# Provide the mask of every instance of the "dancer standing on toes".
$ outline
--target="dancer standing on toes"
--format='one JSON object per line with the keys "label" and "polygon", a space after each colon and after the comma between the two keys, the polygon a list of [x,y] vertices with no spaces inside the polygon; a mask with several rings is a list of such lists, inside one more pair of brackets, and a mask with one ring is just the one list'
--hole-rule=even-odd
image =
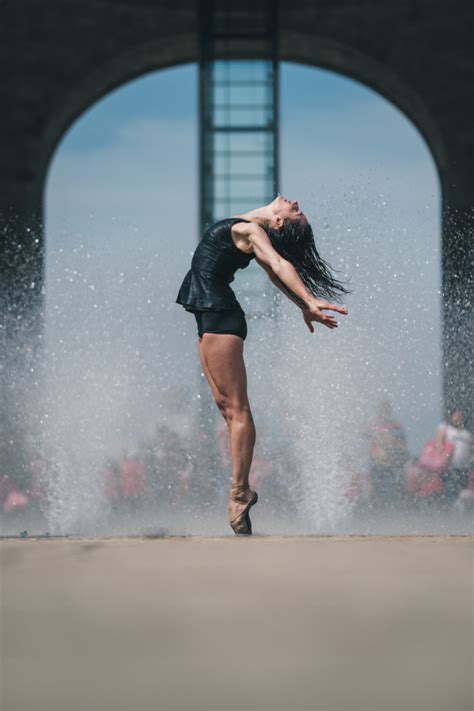
{"label": "dancer standing on toes", "polygon": [[256,434],[247,394],[246,372],[243,356],[243,346],[247,333],[245,315],[230,286],[237,269],[247,267],[253,257],[267,273],[272,282],[301,309],[303,318],[310,331],[314,333],[313,320],[331,329],[338,325],[333,315],[323,312],[328,310],[347,315],[347,309],[323,299],[350,292],[332,275],[330,266],[320,257],[315,246],[312,229],[296,200],[287,200],[279,194],[272,202],[241,215],[220,220],[206,230],[193,255],[191,266],[181,285],[176,302],[195,315],[198,330],[200,360],[217,405],[227,424],[232,462],[232,480],[228,506],[229,522],[235,534],[252,534],[249,510],[257,501],[257,493],[249,488],[249,474]]}

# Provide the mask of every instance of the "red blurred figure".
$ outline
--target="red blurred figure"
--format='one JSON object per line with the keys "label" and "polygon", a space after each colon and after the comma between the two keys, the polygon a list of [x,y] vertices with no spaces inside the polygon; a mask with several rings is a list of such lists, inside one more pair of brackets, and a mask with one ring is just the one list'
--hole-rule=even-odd
{"label": "red blurred figure", "polygon": [[7,496],[3,504],[3,510],[5,513],[9,513],[13,511],[17,511],[26,509],[28,507],[29,501],[28,497],[22,492],[20,490],[14,489]]}
{"label": "red blurred figure", "polygon": [[416,493],[419,497],[426,498],[440,498],[444,491],[444,486],[442,478],[443,473],[448,469],[449,464],[454,448],[452,444],[445,442],[440,447],[434,439],[424,444],[418,464],[418,474],[416,488]]}
{"label": "red blurred figure", "polygon": [[7,475],[0,475],[0,500],[4,513],[10,513],[14,511],[23,510],[28,507],[29,501],[28,497],[23,492],[18,489],[12,479]]}
{"label": "red blurred figure", "polygon": [[404,493],[403,469],[409,459],[404,428],[401,424],[394,419],[391,404],[386,398],[377,403],[376,417],[370,421],[362,434],[369,442],[368,453],[370,473],[372,485],[372,498],[379,507],[393,506],[395,502],[399,504],[403,501]]}
{"label": "red blurred figure", "polygon": [[356,504],[369,500],[372,492],[372,485],[371,478],[369,474],[360,470],[353,461],[348,461],[345,469],[348,480],[348,484],[343,493],[348,500]]}
{"label": "red blurred figure", "polygon": [[146,493],[146,485],[145,468],[143,464],[140,460],[137,454],[133,453],[126,456],[123,460],[120,469],[120,478],[121,498],[126,499],[142,496]]}
{"label": "red blurred figure", "polygon": [[432,498],[437,498],[442,495],[444,488],[442,481],[438,472],[433,471],[429,471],[421,467],[419,463],[415,461],[408,469],[406,479],[406,485],[407,491],[417,497],[425,499]]}

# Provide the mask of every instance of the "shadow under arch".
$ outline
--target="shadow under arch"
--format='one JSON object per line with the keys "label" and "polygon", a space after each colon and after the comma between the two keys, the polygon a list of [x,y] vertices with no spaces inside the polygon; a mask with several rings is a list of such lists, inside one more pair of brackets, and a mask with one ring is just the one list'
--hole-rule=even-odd
{"label": "shadow under arch", "polygon": [[[413,124],[427,145],[436,166],[441,186],[441,199],[446,188],[443,178],[447,164],[447,152],[435,119],[418,94],[385,64],[379,62],[348,45],[343,45],[323,36],[287,32],[281,35],[279,60],[330,70],[355,80],[375,91],[399,109]],[[75,86],[51,112],[53,117],[47,126],[41,142],[42,153],[39,157],[42,195],[44,197],[47,173],[54,153],[63,137],[72,125],[91,105],[122,85],[147,73],[199,61],[195,34],[179,34],[165,41],[152,42],[116,55],[110,60],[86,75],[82,83]],[[238,59],[251,59],[255,57],[242,55]]]}

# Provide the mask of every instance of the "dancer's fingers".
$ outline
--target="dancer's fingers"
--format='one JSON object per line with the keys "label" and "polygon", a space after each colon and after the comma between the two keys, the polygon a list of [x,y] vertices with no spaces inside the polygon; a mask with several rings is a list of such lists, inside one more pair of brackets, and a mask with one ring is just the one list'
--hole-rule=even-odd
{"label": "dancer's fingers", "polygon": [[341,313],[345,315],[349,312],[348,311],[346,307],[331,303],[327,301],[321,301],[319,302],[318,303],[318,308],[321,309],[336,311],[336,312]]}
{"label": "dancer's fingers", "polygon": [[304,320],[307,326],[311,333],[315,332],[314,331],[314,328],[312,324],[311,319],[309,318],[305,315],[303,315]]}
{"label": "dancer's fingers", "polygon": [[338,305],[332,304],[322,308],[327,308],[333,311],[346,315],[348,312],[347,308]]}

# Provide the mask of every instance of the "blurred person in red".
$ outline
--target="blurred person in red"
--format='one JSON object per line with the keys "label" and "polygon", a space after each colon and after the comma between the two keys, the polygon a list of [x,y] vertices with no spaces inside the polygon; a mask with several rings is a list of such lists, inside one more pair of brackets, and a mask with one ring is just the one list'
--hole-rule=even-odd
{"label": "blurred person in red", "polygon": [[128,499],[142,497],[146,492],[146,486],[145,469],[143,464],[140,460],[137,452],[131,451],[130,453],[126,453],[121,463],[120,470],[120,479],[121,495],[122,499]]}
{"label": "blurred person in red", "polygon": [[343,492],[345,497],[356,507],[362,506],[369,501],[372,493],[372,485],[370,475],[357,465],[356,460],[350,456],[346,456],[341,464],[345,473],[347,484]]}
{"label": "blurred person in red", "polygon": [[12,478],[7,475],[0,475],[0,503],[4,513],[12,513],[16,511],[22,511],[28,507],[29,501],[28,496],[18,488]]}
{"label": "blurred person in red", "polygon": [[375,504],[381,508],[390,507],[401,502],[405,497],[404,467],[409,458],[404,427],[394,419],[391,404],[387,398],[378,402],[376,409],[376,417],[370,421],[362,434],[369,442],[368,450],[369,466],[372,488],[372,496]]}
{"label": "blurred person in red", "polygon": [[407,469],[406,481],[407,490],[413,494],[415,503],[419,505],[425,505],[442,502],[444,498],[444,485],[442,477],[447,470],[454,450],[454,445],[446,441],[438,442],[435,437],[424,444],[419,459],[414,459]]}

